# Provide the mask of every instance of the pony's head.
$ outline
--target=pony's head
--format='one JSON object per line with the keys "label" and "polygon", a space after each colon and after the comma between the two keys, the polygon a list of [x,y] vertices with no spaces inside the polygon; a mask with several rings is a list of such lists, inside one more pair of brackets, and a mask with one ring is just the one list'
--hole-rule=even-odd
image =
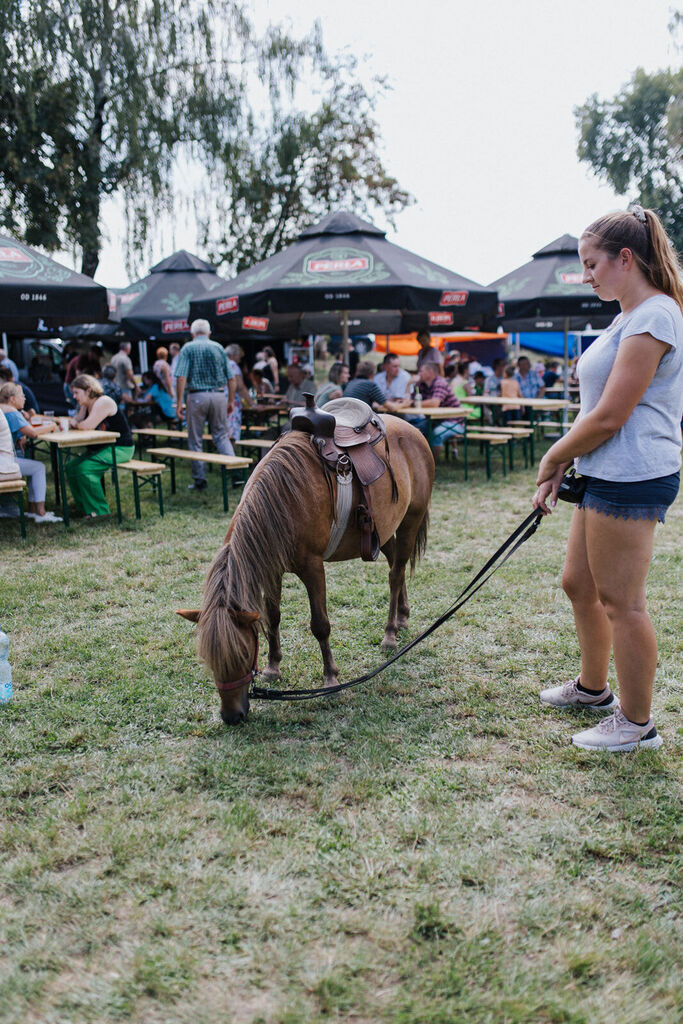
{"label": "pony's head", "polygon": [[258,627],[259,615],[254,612],[223,608],[213,609],[207,614],[197,610],[178,610],[179,615],[197,624],[199,629],[198,640],[199,653],[212,670],[215,684],[221,700],[221,717],[226,725],[238,724],[246,720],[249,709],[249,688],[257,668],[258,654]]}

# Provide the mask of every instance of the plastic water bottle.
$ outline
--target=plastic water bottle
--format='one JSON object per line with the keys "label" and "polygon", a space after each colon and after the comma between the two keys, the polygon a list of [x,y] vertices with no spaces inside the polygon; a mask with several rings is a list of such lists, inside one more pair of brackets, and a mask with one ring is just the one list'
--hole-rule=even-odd
{"label": "plastic water bottle", "polygon": [[12,676],[11,667],[9,661],[9,637],[0,629],[0,703],[8,702],[12,696]]}

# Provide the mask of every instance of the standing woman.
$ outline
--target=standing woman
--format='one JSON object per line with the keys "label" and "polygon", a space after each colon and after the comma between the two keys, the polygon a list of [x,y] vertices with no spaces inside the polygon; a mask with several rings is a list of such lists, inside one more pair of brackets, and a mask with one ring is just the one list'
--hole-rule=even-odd
{"label": "standing woman", "polygon": [[[239,344],[231,344],[226,347],[226,352],[235,381],[235,389],[233,411],[228,414],[228,420],[229,436],[232,443],[239,442],[241,437],[242,415],[242,407],[249,407],[251,403],[249,393],[246,387],[241,367],[244,359],[244,352]],[[227,385],[226,387],[226,400],[227,398]]]}
{"label": "standing woman", "polygon": [[174,394],[173,380],[171,373],[171,368],[167,360],[169,352],[165,347],[162,346],[156,349],[156,359],[153,365],[153,371],[164,389],[170,396]]}
{"label": "standing woman", "polygon": [[79,375],[70,383],[73,394],[79,406],[77,414],[69,423],[72,428],[82,430],[102,430],[115,431],[120,435],[113,448],[96,446],[86,450],[84,454],[69,461],[66,467],[66,475],[77,506],[88,518],[109,514],[109,507],[105,497],[101,482],[107,470],[111,468],[113,451],[117,463],[127,462],[133,457],[134,449],[132,434],[126,416],[111,397],[104,395],[101,385],[95,378],[88,375]]}
{"label": "standing woman", "polygon": [[[636,205],[627,212],[609,214],[592,223],[580,238],[579,251],[584,269],[583,279],[603,301],[619,300],[622,312],[581,358],[577,367],[582,411],[568,433],[551,447],[540,463],[534,505],[546,513],[555,505],[560,478],[573,459],[579,473],[588,478],[585,495],[573,514],[562,582],[573,608],[581,656],[581,671],[573,681],[540,692],[541,702],[558,708],[580,707],[612,713],[595,727],[572,736],[572,744],[587,750],[628,751],[637,747],[658,748],[662,742],[650,713],[657,656],[656,638],[645,604],[645,583],[651,560],[655,527],[677,495],[680,480],[681,418],[683,411],[683,290],[679,263],[656,214]],[[619,686],[619,702],[606,685],[611,648]]]}
{"label": "standing woman", "polygon": [[263,351],[265,361],[270,369],[272,376],[272,382],[275,390],[278,391],[279,369],[278,360],[272,347],[268,346],[264,346]]}

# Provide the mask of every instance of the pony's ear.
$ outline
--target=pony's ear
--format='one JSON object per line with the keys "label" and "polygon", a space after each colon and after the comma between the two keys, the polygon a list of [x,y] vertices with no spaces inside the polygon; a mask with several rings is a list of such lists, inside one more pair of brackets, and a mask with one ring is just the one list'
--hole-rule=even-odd
{"label": "pony's ear", "polygon": [[247,611],[236,609],[231,609],[230,613],[238,625],[245,627],[249,626],[259,620],[259,614],[255,612]]}
{"label": "pony's ear", "polygon": [[177,609],[176,614],[196,623],[199,621],[200,614],[200,610]]}

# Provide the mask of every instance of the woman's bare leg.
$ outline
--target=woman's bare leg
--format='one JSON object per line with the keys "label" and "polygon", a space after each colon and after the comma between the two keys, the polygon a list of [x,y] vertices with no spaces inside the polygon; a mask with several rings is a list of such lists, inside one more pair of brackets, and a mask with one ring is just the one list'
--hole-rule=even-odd
{"label": "woman's bare leg", "polygon": [[586,542],[586,519],[588,510],[575,508],[571,522],[562,581],[563,589],[571,601],[581,655],[581,685],[587,689],[599,692],[606,686],[612,640],[612,633],[610,621],[600,600],[589,563]]}
{"label": "woman's bare leg", "polygon": [[655,522],[650,520],[618,519],[587,509],[582,512],[586,518],[585,529],[588,564],[605,614],[611,625],[614,656],[622,709],[627,718],[634,722],[645,723],[650,717],[652,693],[657,661],[657,645],[654,630],[645,605],[646,591],[645,584],[652,556]]}

